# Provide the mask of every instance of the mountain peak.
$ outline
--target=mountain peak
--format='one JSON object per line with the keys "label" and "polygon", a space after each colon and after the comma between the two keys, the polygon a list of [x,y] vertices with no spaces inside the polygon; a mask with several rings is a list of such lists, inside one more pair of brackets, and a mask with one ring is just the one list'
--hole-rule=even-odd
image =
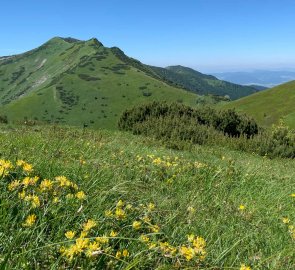
{"label": "mountain peak", "polygon": [[94,45],[99,47],[103,47],[104,45],[96,38],[92,38],[87,41],[86,42],[90,45]]}

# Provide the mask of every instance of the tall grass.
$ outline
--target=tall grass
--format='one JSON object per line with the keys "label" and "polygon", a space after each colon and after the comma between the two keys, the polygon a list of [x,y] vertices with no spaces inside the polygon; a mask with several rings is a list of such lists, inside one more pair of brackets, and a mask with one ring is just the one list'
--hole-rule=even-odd
{"label": "tall grass", "polygon": [[[2,177],[0,198],[1,204],[0,241],[1,239],[0,260],[2,269],[182,269],[240,269],[242,264],[257,269],[293,269],[295,260],[294,253],[294,233],[291,228],[294,223],[294,161],[270,160],[257,156],[228,150],[219,147],[193,146],[191,151],[174,151],[161,147],[159,142],[143,137],[135,137],[127,134],[102,131],[98,132],[44,127],[32,127],[30,128],[17,128],[11,131],[3,128],[0,135],[1,143],[1,158],[10,161],[14,166],[8,175]],[[92,253],[87,257],[88,247],[70,257],[66,252],[80,235],[89,219],[96,222],[85,237],[92,243],[98,235],[109,239],[109,250],[102,248],[103,252]],[[64,176],[79,187],[59,195],[61,202],[56,205],[50,204],[50,197],[43,198],[38,187],[45,178],[54,181],[56,176]],[[17,190],[12,191],[8,189],[8,184],[13,180],[23,180],[27,173],[40,178],[30,190],[40,197],[40,207],[33,208],[31,201],[24,202],[19,198]],[[204,250],[207,254],[196,254],[189,260],[189,248],[192,244],[187,237],[192,234],[196,237],[202,237],[206,243]],[[17,160],[24,160],[33,165],[33,171],[29,172],[16,165]],[[27,216],[33,213],[37,216],[36,222],[30,226],[24,226]],[[70,231],[77,233],[73,239],[68,239],[65,234]],[[121,208],[127,216],[121,219],[116,211]],[[151,246],[142,241],[142,235],[149,237]],[[78,191],[83,191],[87,197],[77,197]],[[139,230],[135,229],[135,221],[141,222]],[[144,216],[151,218],[150,222],[144,223]],[[152,225],[157,225],[152,232]],[[73,192],[73,197],[67,195]]]}

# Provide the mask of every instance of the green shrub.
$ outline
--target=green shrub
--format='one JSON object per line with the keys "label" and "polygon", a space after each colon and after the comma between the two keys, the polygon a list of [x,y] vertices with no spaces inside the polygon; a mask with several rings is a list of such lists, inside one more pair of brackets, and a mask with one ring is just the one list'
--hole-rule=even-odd
{"label": "green shrub", "polygon": [[295,134],[286,127],[281,124],[268,130],[264,130],[258,127],[255,121],[247,116],[236,113],[234,110],[218,111],[209,107],[203,107],[198,109],[194,109],[181,104],[172,104],[153,102],[124,111],[118,123],[119,129],[133,132],[135,134],[139,134],[149,136],[162,141],[166,146],[176,149],[183,149],[193,144],[205,145],[216,145],[225,146],[233,149],[256,153],[271,158],[277,157],[288,158],[295,158]]}
{"label": "green shrub", "polygon": [[0,123],[7,124],[8,123],[8,119],[6,115],[0,115]]}
{"label": "green shrub", "polygon": [[119,128],[123,130],[133,130],[133,126],[137,123],[145,122],[149,118],[172,117],[180,120],[186,122],[191,125],[204,125],[208,127],[211,127],[228,135],[229,136],[236,136],[245,135],[250,137],[258,133],[258,126],[254,120],[244,115],[237,114],[234,110],[220,111],[207,107],[196,109],[180,104],[174,103],[170,104],[163,102],[154,102],[143,105],[124,111],[119,121]]}

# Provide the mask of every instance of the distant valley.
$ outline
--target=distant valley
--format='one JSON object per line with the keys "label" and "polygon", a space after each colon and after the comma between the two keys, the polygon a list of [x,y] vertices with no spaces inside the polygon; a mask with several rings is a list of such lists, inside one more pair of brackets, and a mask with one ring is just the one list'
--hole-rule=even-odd
{"label": "distant valley", "polygon": [[212,75],[216,76],[217,78],[221,80],[225,80],[230,82],[239,84],[244,85],[254,85],[263,86],[269,88],[276,86],[280,84],[285,83],[292,80],[295,80],[295,71],[272,71],[258,70],[254,70],[256,71],[242,72],[231,72],[213,73]]}

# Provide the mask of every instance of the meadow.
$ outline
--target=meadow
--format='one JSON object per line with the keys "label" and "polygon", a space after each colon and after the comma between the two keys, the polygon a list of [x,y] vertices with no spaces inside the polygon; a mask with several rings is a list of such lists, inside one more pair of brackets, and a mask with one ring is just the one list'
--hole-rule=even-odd
{"label": "meadow", "polygon": [[295,269],[294,243],[295,239],[295,183],[294,160],[275,158],[271,160],[254,154],[230,150],[224,147],[192,145],[188,150],[177,151],[165,148],[154,139],[117,131],[96,131],[54,126],[3,126],[0,133],[0,169],[1,173],[0,214],[0,269],[194,269],[235,269],[240,270],[261,269]]}

